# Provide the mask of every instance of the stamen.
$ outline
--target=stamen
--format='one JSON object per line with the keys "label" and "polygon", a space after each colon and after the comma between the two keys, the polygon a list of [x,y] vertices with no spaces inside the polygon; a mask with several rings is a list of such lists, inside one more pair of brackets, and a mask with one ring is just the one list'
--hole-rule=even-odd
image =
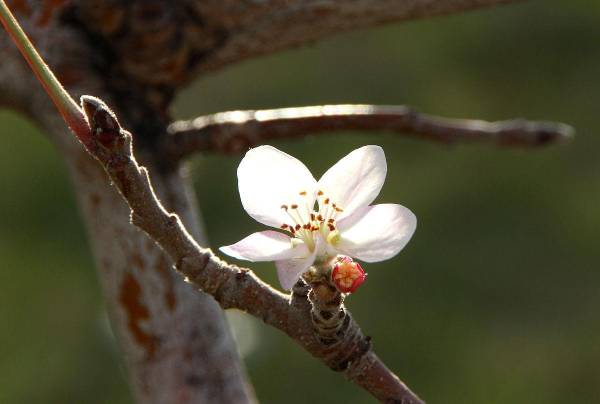
{"label": "stamen", "polygon": [[[290,232],[292,236],[306,243],[309,248],[314,248],[314,237],[313,232],[321,230],[321,224],[326,219],[316,210],[314,200],[311,207],[308,197],[295,203],[280,205],[291,220],[291,224],[282,224],[280,229]],[[309,193],[305,190],[301,190],[297,193],[301,196],[307,197]],[[319,199],[324,198],[324,191],[318,191]],[[328,203],[330,201],[328,197]],[[321,201],[321,206],[323,206]]]}
{"label": "stamen", "polygon": [[[296,209],[292,209],[288,210],[287,209],[285,210],[289,218],[290,217],[292,219],[293,223],[303,223],[303,221],[301,217]],[[293,204],[292,207],[294,206]]]}
{"label": "stamen", "polygon": [[322,196],[324,194],[323,191],[319,190],[317,194],[318,196]]}
{"label": "stamen", "polygon": [[[334,216],[335,212],[336,211],[332,210],[332,206],[328,204],[324,206],[324,216],[327,220],[333,216]],[[326,199],[329,201],[329,198]]]}
{"label": "stamen", "polygon": [[328,226],[329,229],[332,233],[335,229],[335,226],[333,224],[329,223]]}
{"label": "stamen", "polygon": [[325,198],[324,203],[325,205],[329,204],[330,200],[329,198]]}
{"label": "stamen", "polygon": [[328,223],[332,224],[333,222],[334,224],[334,220],[335,219],[332,218],[328,219]]}

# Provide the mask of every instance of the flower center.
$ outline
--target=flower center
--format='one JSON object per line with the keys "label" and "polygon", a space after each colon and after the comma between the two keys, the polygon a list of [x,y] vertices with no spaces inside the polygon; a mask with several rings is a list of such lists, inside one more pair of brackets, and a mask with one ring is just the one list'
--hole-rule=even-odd
{"label": "flower center", "polygon": [[316,210],[314,205],[310,206],[309,198],[306,191],[299,191],[300,200],[299,203],[286,204],[280,205],[290,219],[290,223],[283,223],[280,227],[281,229],[289,232],[292,236],[301,240],[306,244],[312,252],[315,247],[315,235],[318,231],[329,244],[335,245],[339,241],[340,237],[339,232],[336,226],[336,216],[344,210],[322,191],[317,191]]}

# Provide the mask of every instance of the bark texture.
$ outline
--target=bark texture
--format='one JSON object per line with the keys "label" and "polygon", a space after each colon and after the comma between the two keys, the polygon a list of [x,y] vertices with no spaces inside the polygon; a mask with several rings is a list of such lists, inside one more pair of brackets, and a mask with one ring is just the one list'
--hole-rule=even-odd
{"label": "bark texture", "polygon": [[[117,337],[127,365],[132,391],[138,403],[255,402],[221,310],[211,297],[196,292],[171,270],[172,262],[147,235],[130,224],[129,209],[110,182],[104,170],[71,135],[6,34],[0,38],[0,56],[4,62],[0,66],[0,81],[2,102],[23,111],[44,129],[56,144],[69,169],[88,233],[113,330]],[[110,100],[114,99],[104,80],[96,71],[94,50],[79,30],[61,22],[60,16],[70,11],[55,2],[35,2],[39,5],[13,1],[12,6],[25,29],[49,64],[74,96],[86,93],[100,94]],[[206,243],[206,238],[200,227],[196,207],[184,169],[162,170],[151,152],[142,153],[146,166],[151,167],[157,191],[164,202],[184,220],[196,237]],[[139,109],[123,110],[123,115],[135,121]],[[161,127],[154,121],[152,130],[165,132],[166,125]],[[147,129],[143,134],[159,136]]]}
{"label": "bark texture", "polygon": [[[156,192],[167,209],[177,212],[193,236],[204,245],[206,238],[201,230],[194,201],[183,169],[164,164],[156,147],[167,134],[168,107],[176,91],[201,73],[214,70],[245,59],[307,43],[342,31],[367,27],[379,24],[454,12],[507,2],[511,0],[425,0],[389,1],[348,0],[340,1],[312,0],[183,0],[176,2],[153,0],[13,0],[7,2],[47,62],[74,97],[84,94],[98,95],[110,104],[122,121],[136,136],[133,140],[141,162],[150,170]],[[142,232],[130,225],[128,207],[109,183],[105,172],[70,135],[6,35],[0,35],[0,102],[26,113],[45,130],[56,144],[70,170],[75,190],[87,227],[112,325],[126,359],[131,384],[137,402],[150,403],[176,402],[245,403],[254,399],[220,310],[212,298],[195,291],[170,270],[171,262],[162,250]],[[302,295],[289,298],[271,291],[269,297],[281,316],[289,315],[286,331],[310,351],[318,352],[313,330],[302,328],[311,314],[298,306],[310,304]],[[359,359],[346,363],[345,374],[360,385],[371,385],[377,380],[394,377],[370,350]],[[259,288],[269,288],[240,269],[240,275],[226,281],[213,272],[214,278],[201,285],[223,303],[219,290],[246,282],[255,282]],[[387,385],[398,387],[396,391],[381,390],[375,394],[381,400],[409,392],[393,380]],[[341,362],[320,354],[328,365]],[[275,323],[281,319],[264,314],[265,321]],[[187,273],[194,282],[206,274]],[[236,307],[235,301],[224,307]]]}
{"label": "bark texture", "polygon": [[[113,47],[116,57],[128,59],[122,66],[124,71],[149,83],[179,86],[198,74],[217,69],[250,58],[306,44],[342,32],[370,27],[387,23],[428,17],[518,1],[514,0],[257,0],[183,0],[176,2],[164,2],[160,0],[150,0],[125,2],[120,0],[79,0],[78,4],[79,14],[95,35],[118,44]],[[135,33],[124,39],[120,38],[124,32]]]}

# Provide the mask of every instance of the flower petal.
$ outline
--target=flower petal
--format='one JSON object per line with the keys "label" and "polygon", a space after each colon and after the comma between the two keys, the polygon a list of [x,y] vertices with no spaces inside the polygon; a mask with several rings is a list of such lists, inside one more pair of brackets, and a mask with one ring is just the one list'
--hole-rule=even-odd
{"label": "flower petal", "polygon": [[307,257],[276,261],[277,273],[281,285],[284,290],[290,290],[303,273],[314,263],[317,251],[316,247],[313,252]]}
{"label": "flower petal", "polygon": [[342,253],[366,262],[376,262],[391,258],[404,248],[412,236],[416,228],[417,221],[416,216],[408,209],[398,204],[382,204],[360,208],[352,215],[338,222],[338,228],[340,232],[340,240],[334,247]]}
{"label": "flower petal", "polygon": [[380,146],[368,145],[355,150],[340,160],[325,173],[318,182],[318,187],[334,202],[344,210],[338,216],[338,220],[351,214],[356,210],[370,204],[378,195],[383,185],[387,171],[387,166],[384,151]]}
{"label": "flower petal", "polygon": [[300,208],[299,212],[303,219],[307,219],[309,214],[306,207],[312,208],[314,204],[316,181],[304,164],[295,158],[271,146],[261,146],[248,151],[238,167],[238,186],[243,207],[249,215],[259,222],[274,227],[279,227],[283,224],[291,224],[291,219],[283,209],[282,205],[290,206],[296,203]]}
{"label": "flower petal", "polygon": [[255,262],[260,261],[271,261],[295,258],[299,258],[309,256],[310,252],[305,244],[298,240],[299,244],[293,246],[290,237],[284,234],[274,231],[264,231],[252,234],[233,245],[221,247],[220,251],[234,258]]}

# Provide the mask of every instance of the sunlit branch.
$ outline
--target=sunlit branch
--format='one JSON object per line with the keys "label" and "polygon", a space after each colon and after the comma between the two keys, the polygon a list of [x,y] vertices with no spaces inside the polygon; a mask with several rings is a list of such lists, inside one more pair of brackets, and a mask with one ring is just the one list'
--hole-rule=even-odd
{"label": "sunlit branch", "polygon": [[250,147],[279,139],[292,138],[343,131],[353,131],[391,133],[445,143],[457,143],[486,142],[502,146],[532,147],[569,140],[574,135],[574,129],[566,124],[551,122],[540,122],[518,119],[490,122],[479,120],[451,119],[422,114],[409,107],[403,106],[343,105],[325,105],[264,110],[233,111],[204,116],[188,121],[177,121],[170,125],[169,130],[170,134],[164,143],[164,151],[171,159],[179,159],[198,152],[213,151],[227,153],[239,153]]}
{"label": "sunlit branch", "polygon": [[333,370],[344,372],[347,378],[362,387],[382,402],[398,402],[410,404],[423,403],[381,361],[371,349],[370,338],[366,337],[348,313],[343,325],[333,339],[324,340],[315,332],[307,289],[301,285],[295,287],[291,296],[280,293],[257,278],[251,270],[228,264],[214,255],[210,249],[200,247],[190,235],[177,215],[168,212],[156,197],[146,169],[138,164],[133,154],[130,134],[121,128],[114,115],[101,100],[84,95],[82,104],[92,127],[92,146],[88,149],[101,163],[131,208],[132,223],[144,231],[160,245],[172,259],[178,272],[197,288],[213,296],[224,309],[237,308],[255,316],[270,325],[283,331],[314,356],[320,359]]}

